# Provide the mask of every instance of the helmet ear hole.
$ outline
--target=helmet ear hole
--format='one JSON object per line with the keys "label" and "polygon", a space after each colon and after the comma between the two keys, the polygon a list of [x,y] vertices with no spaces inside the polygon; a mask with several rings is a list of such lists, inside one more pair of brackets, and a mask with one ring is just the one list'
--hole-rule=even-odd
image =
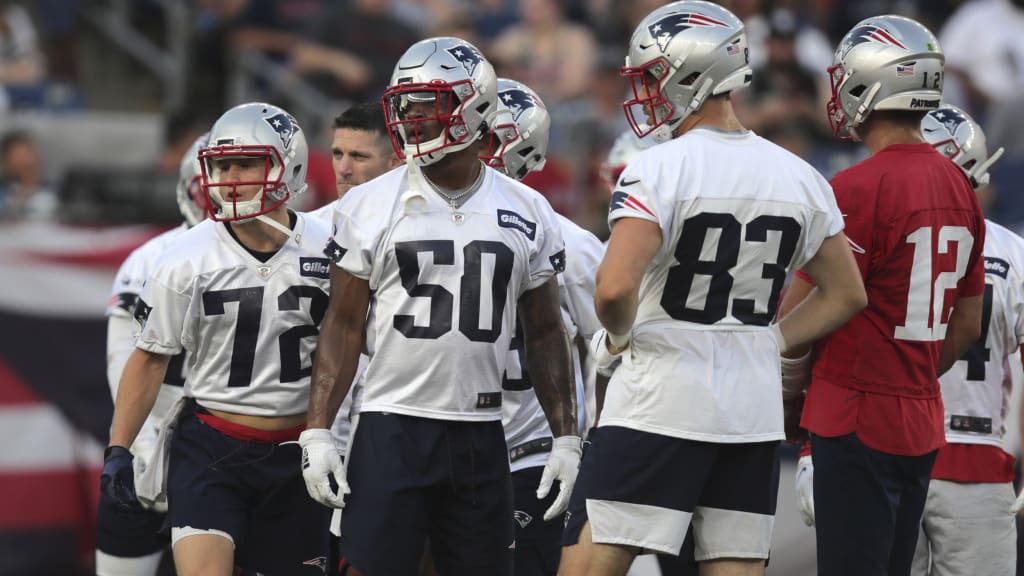
{"label": "helmet ear hole", "polygon": [[700,72],[693,72],[693,73],[679,81],[677,85],[684,86],[692,86],[697,80],[700,76]]}
{"label": "helmet ear hole", "polygon": [[859,98],[867,88],[866,85],[861,84],[851,89],[849,92],[850,95],[856,98]]}

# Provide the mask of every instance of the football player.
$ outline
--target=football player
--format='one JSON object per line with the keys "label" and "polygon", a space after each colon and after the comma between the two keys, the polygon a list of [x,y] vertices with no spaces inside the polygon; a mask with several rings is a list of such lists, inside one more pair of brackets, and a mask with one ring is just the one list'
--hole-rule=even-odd
{"label": "football player", "polygon": [[203,189],[211,203],[211,218],[182,234],[164,252],[137,304],[136,316],[144,326],[123,372],[117,396],[113,427],[102,478],[110,497],[128,505],[134,500],[130,447],[152,407],[170,358],[186,349],[191,356],[187,389],[168,450],[167,501],[172,547],[178,574],[232,574],[235,564],[247,570],[275,574],[321,573],[327,559],[329,510],[308,498],[299,470],[301,451],[295,442],[304,426],[317,327],[327,307],[329,261],[321,253],[331,233],[323,222],[287,210],[286,201],[306,188],[307,148],[304,132],[289,113],[271,104],[249,103],[227,110],[211,128],[208,145],[199,151]]}
{"label": "football player", "polygon": [[[547,521],[542,519],[545,510],[554,503],[555,493],[539,500],[534,494],[551,450],[552,432],[533,389],[524,355],[525,347],[521,328],[517,327],[503,381],[502,420],[512,473],[515,530],[514,572],[516,576],[553,576],[557,572],[561,551],[562,515]],[[566,247],[566,269],[558,278],[562,317],[571,341],[576,384],[579,427],[584,432],[595,416],[583,409],[594,404],[592,391],[586,391],[584,370],[586,345],[600,327],[593,305],[594,278],[605,247],[595,236],[556,212],[556,220]],[[500,77],[497,82],[499,112],[504,121],[496,121],[491,133],[491,154],[482,157],[491,166],[518,180],[530,172],[541,170],[544,166],[550,128],[550,116],[541,99],[527,85]]]}
{"label": "football player", "polygon": [[[130,254],[116,275],[111,299],[107,309],[108,324],[107,345],[107,372],[112,398],[116,398],[118,386],[124,366],[135,345],[136,325],[133,319],[136,305],[144,283],[151,274],[160,255],[173,240],[207,217],[206,198],[200,187],[201,175],[197,154],[200,149],[206,146],[209,134],[202,134],[190,147],[181,159],[176,190],[177,203],[184,220],[180,225],[151,239]],[[96,573],[100,576],[140,576],[155,575],[170,540],[161,531],[166,515],[166,501],[160,504],[152,503],[156,509],[146,509],[139,506],[119,507],[106,491],[101,491],[97,519]],[[185,353],[172,358],[153,408],[130,449],[133,456],[143,462],[151,462],[163,418],[182,394],[185,377]]]}
{"label": "football player", "polygon": [[[1016,565],[1016,528],[1011,507],[1013,501],[1014,457],[1002,449],[1012,384],[1008,357],[1024,345],[1024,238],[987,219],[983,252],[986,283],[983,299],[982,335],[940,380],[947,444],[939,450],[933,469],[912,571],[915,575],[949,576],[968,573],[989,576],[1015,573]],[[989,170],[1003,153],[1002,147],[989,157],[984,132],[970,116],[956,107],[947,105],[924,116],[921,127],[925,141],[960,166],[977,192],[983,192],[990,180]]]}
{"label": "football player", "polygon": [[[383,108],[380,103],[365,103],[352,106],[335,118],[332,148],[332,166],[335,173],[338,199],[308,214],[323,221],[333,226],[334,210],[340,200],[352,187],[363,184],[402,164],[392,146],[384,119]],[[351,432],[351,409],[353,392],[349,391],[340,407],[331,430],[342,459],[347,453],[349,436]],[[359,368],[354,378],[357,383],[365,369],[366,357],[361,354]],[[331,533],[338,537],[340,517],[332,522]],[[335,563],[332,558],[329,563],[332,567]]]}
{"label": "football player", "polygon": [[[539,194],[480,162],[481,141],[497,108],[494,69],[473,45],[457,38],[437,37],[415,43],[399,60],[382,102],[395,150],[407,165],[346,193],[337,207],[334,238],[325,251],[335,262],[331,269],[332,296],[321,334],[314,372],[308,427],[301,437],[307,486],[314,499],[336,507],[344,505],[341,544],[353,566],[365,574],[416,574],[426,536],[439,574],[510,574],[514,541],[509,464],[501,425],[502,383],[517,316],[522,320],[531,380],[553,432],[552,448],[537,494],[546,497],[556,479],[561,483],[559,496],[545,514],[548,520],[561,514],[575,479],[581,451],[568,338],[561,320],[556,274],[565,267],[565,253],[553,210]],[[344,467],[327,429],[350,386],[364,342],[370,358],[355,405],[354,435]]]}
{"label": "football player", "polygon": [[[829,119],[837,136],[862,141],[872,156],[833,177],[832,183],[869,301],[867,310],[815,345],[812,374],[809,347],[793,348],[784,364],[791,402],[800,403],[802,386],[811,380],[799,424],[811,434],[818,573],[909,575],[936,453],[945,441],[939,379],[980,336],[985,286],[984,261],[985,223],[976,195],[962,172],[921,136],[922,116],[941,107],[944,58],[934,35],[918,22],[898,16],[876,16],[859,22],[839,43],[829,70],[833,96],[828,105]],[[813,291],[813,283],[799,274],[788,290],[781,311],[783,315]]]}
{"label": "football player", "polygon": [[[763,574],[771,540],[778,481],[777,444],[784,437],[779,352],[818,337],[841,325],[865,305],[864,291],[842,229],[842,220],[827,182],[800,158],[744,129],[734,114],[729,94],[751,82],[743,22],[726,9],[708,2],[682,1],[659,7],[642,20],[633,34],[622,75],[630,81],[634,96],[623,105],[634,132],[664,142],[638,154],[621,174],[612,197],[609,218],[612,234],[597,276],[595,303],[603,327],[591,344],[599,371],[613,371],[598,426],[594,431],[570,505],[560,573],[568,575],[624,575],[640,551],[679,554],[689,525],[693,524],[696,557],[704,574]],[[788,271],[803,266],[821,283],[812,298],[779,325],[770,325]]]}

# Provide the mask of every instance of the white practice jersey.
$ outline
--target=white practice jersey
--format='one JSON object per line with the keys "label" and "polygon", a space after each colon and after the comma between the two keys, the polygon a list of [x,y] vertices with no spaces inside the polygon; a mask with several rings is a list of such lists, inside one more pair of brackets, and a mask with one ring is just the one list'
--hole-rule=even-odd
{"label": "white practice jersey", "polygon": [[609,222],[634,217],[658,224],[663,240],[642,281],[630,349],[609,383],[600,425],[617,425],[670,436],[710,442],[760,442],[784,438],[779,351],[769,329],[787,274],[812,259],[825,239],[840,232],[844,224],[828,182],[803,160],[751,132],[728,132],[699,127],[674,140],[641,152],[623,172],[612,195]]}
{"label": "white practice jersey", "polygon": [[986,281],[982,321],[982,336],[949,371],[940,378],[945,414],[946,437],[948,442],[1002,446],[1012,386],[1012,380],[1008,357],[1024,344],[1024,239],[1003,227],[987,220],[984,250]]}
{"label": "white practice jersey", "polygon": [[332,226],[334,219],[334,212],[338,204],[339,200],[334,200],[314,210],[307,212],[306,214],[311,217],[322,221]]}
{"label": "white practice jersey", "polygon": [[[135,346],[138,325],[134,321],[134,312],[145,281],[151,275],[160,256],[170,244],[189,228],[184,223],[151,239],[132,252],[122,264],[116,275],[106,313],[108,317],[107,367],[112,399],[116,400],[117,390],[124,367]],[[185,352],[173,357],[167,369],[164,383],[159,392],[155,403],[136,439],[135,446],[147,448],[155,445],[160,423],[176,400],[184,394],[185,374]]]}
{"label": "white practice jersey", "polygon": [[366,339],[370,359],[355,404],[355,412],[389,412],[446,420],[488,421],[501,419],[501,383],[514,330],[519,296],[542,285],[565,266],[564,246],[550,205],[535,191],[489,168],[485,168],[481,188],[453,212],[416,170],[411,175],[404,166],[349,191],[337,205],[334,238],[326,250],[338,266],[354,276],[368,280],[371,296]]}
{"label": "white practice jersey", "polygon": [[[361,354],[352,387],[340,406],[331,429],[337,447],[343,455],[347,454],[348,441],[351,432],[352,412],[352,403],[353,393],[365,370],[368,360],[365,354]],[[329,227],[333,227],[334,212],[339,200],[335,200],[315,210],[305,213],[311,218],[319,220]]]}
{"label": "white practice jersey", "polygon": [[[601,327],[596,315],[593,300],[596,272],[604,253],[604,246],[595,236],[563,216],[556,214],[566,251],[566,269],[558,277],[562,317],[569,336],[577,391],[577,412],[580,434],[585,433],[586,422],[594,417],[585,410],[594,391],[584,388],[585,376],[576,341],[578,335],[587,346],[595,332]],[[552,437],[552,433],[546,417],[529,380],[521,329],[518,325],[502,384],[504,389],[502,421],[510,454],[512,471],[545,465],[549,452],[545,451],[519,458],[514,449],[535,440]]]}
{"label": "white practice jersey", "polygon": [[298,213],[294,230],[301,238],[301,247],[290,239],[267,262],[261,262],[233,237],[225,224],[206,220],[185,233],[164,253],[156,271],[146,284],[138,307],[145,309],[146,320],[136,346],[153,353],[173,355],[184,349],[190,351],[188,395],[206,407],[233,413],[263,416],[288,416],[307,411],[312,363],[320,323],[327,308],[329,284],[329,260],[322,256],[322,247],[330,236],[327,225]]}

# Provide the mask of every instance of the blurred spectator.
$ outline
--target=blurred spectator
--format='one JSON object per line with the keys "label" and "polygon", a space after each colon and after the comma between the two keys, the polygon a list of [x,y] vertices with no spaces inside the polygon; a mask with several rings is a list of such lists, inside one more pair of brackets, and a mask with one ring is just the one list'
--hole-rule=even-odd
{"label": "blurred spectator", "polygon": [[41,155],[34,139],[28,132],[15,131],[4,135],[0,141],[0,221],[37,220],[47,220],[55,217],[58,206],[57,197],[53,190],[43,182]]}
{"label": "blurred spectator", "polygon": [[[471,14],[477,36],[481,39],[489,42],[501,34],[504,30],[518,21],[517,0],[480,0],[471,7]],[[483,46],[483,43],[479,44],[473,43],[478,46]]]}
{"label": "blurred spectator", "polygon": [[[945,94],[949,100],[963,100],[970,108],[969,112],[977,116],[984,111],[988,104],[1007,100],[1024,92],[1024,0],[973,0],[966,3],[953,15],[942,29],[939,38],[946,60]],[[949,99],[950,91],[957,82],[963,93],[961,98]]]}
{"label": "blurred spectator", "polygon": [[489,56],[502,76],[518,80],[533,88],[552,111],[552,117],[558,113],[559,104],[583,96],[589,90],[596,64],[597,44],[591,29],[565,20],[565,0],[520,0],[519,11],[521,22],[506,29],[492,44]]}
{"label": "blurred spectator", "polygon": [[12,107],[28,106],[41,100],[45,71],[42,52],[39,47],[36,28],[27,12],[20,4],[5,0],[0,3],[0,91],[6,90]]}
{"label": "blurred spectator", "polygon": [[336,98],[365,101],[378,99],[389,81],[396,62],[409,46],[419,40],[419,34],[392,15],[392,0],[349,0],[351,2],[334,5],[315,22],[308,42],[299,42],[292,52],[293,65],[298,72],[319,74],[316,84],[320,86],[330,95]]}
{"label": "blurred spectator", "polygon": [[824,108],[825,96],[819,93],[819,87],[824,87],[825,67],[820,68],[815,75],[798,62],[797,49],[798,24],[795,16],[787,10],[776,10],[770,19],[769,35],[765,41],[766,60],[755,73],[750,88],[736,93],[738,113],[745,125],[752,130],[764,134],[785,132],[791,138],[802,133],[804,139],[816,137],[821,141],[829,136]]}

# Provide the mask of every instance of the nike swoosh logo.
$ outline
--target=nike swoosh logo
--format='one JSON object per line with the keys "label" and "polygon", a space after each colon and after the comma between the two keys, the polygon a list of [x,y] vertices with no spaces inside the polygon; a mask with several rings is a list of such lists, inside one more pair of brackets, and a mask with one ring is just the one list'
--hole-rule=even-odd
{"label": "nike swoosh logo", "polygon": [[848,402],[860,397],[863,393],[864,392],[857,392],[853,394],[846,398],[847,403]]}
{"label": "nike swoosh logo", "polygon": [[866,250],[860,246],[858,244],[848,237],[846,238],[848,243],[853,251],[860,254],[866,254]]}
{"label": "nike swoosh logo", "polygon": [[639,181],[641,180],[637,179],[636,180],[626,181],[627,180],[622,180],[619,184],[620,187],[627,187],[635,184],[641,182]]}
{"label": "nike swoosh logo", "polygon": [[653,46],[654,46],[653,42],[652,44],[644,45],[642,44],[638,44],[638,46],[641,50],[645,50]]}

